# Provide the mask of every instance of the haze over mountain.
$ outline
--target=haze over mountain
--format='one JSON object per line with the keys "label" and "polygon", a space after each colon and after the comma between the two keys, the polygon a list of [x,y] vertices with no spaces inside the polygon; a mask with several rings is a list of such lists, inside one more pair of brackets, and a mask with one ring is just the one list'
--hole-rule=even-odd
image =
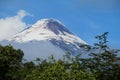
{"label": "haze over mountain", "polygon": [[24,54],[25,54],[24,58],[28,60],[33,60],[37,57],[44,58],[50,57],[48,56],[53,55],[56,57],[54,58],[59,58],[63,56],[66,53],[64,52],[69,52],[73,55],[77,55],[75,54],[80,53],[80,49],[81,50],[79,46],[82,44],[87,44],[87,43],[78,37],[67,29],[64,24],[63,24],[59,21],[55,19],[41,19],[31,26],[32,27],[27,28],[14,36],[14,37],[8,40],[5,40],[1,42],[4,45],[10,44],[14,46],[14,47],[18,49],[19,47],[22,51],[23,49]]}

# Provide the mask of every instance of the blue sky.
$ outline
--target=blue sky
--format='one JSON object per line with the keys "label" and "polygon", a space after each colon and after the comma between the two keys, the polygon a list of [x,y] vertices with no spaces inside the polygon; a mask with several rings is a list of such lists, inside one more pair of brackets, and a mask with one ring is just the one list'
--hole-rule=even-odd
{"label": "blue sky", "polygon": [[[59,20],[66,25],[67,28],[71,31],[90,44],[94,43],[96,41],[94,38],[94,36],[101,34],[104,32],[109,32],[109,34],[108,38],[110,42],[109,43],[111,46],[116,48],[116,47],[120,48],[120,35],[119,37],[120,31],[120,1],[118,0],[0,0],[0,20],[6,20],[11,17],[13,17],[21,10],[25,10],[21,13],[26,13],[28,15],[25,15],[21,14],[21,15],[17,14],[20,16],[22,15],[22,19],[23,24],[21,26],[35,23],[37,20],[45,18],[54,18]],[[1,21],[2,24],[3,21]],[[10,18],[9,21],[11,20]]]}

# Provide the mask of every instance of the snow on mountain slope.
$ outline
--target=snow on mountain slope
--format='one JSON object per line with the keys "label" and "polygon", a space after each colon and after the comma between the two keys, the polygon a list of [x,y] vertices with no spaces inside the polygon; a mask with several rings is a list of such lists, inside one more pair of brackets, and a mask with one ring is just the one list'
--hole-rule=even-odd
{"label": "snow on mountain slope", "polygon": [[20,33],[16,35],[15,36],[12,40],[14,40],[18,42],[24,42],[34,40],[49,40],[54,39],[59,40],[63,40],[69,43],[72,43],[77,42],[82,43],[84,44],[85,42],[76,36],[68,30],[66,29],[64,25],[62,25],[60,21],[53,19],[44,19],[40,20],[29,28]]}
{"label": "snow on mountain slope", "polygon": [[[68,51],[72,53],[71,54],[75,55],[75,54],[79,53],[81,49],[80,50],[79,45],[84,44],[88,44],[81,39],[75,35],[66,28],[65,29],[65,25],[64,25],[59,21],[55,19],[43,19],[38,21],[30,27],[17,34],[11,39],[7,42],[10,43],[16,47],[17,48],[19,48],[23,50],[25,54],[26,58],[27,57],[30,55],[34,56],[34,58],[37,57],[42,57],[44,58],[46,54],[46,56],[50,56],[52,54],[56,55],[56,56],[60,54],[60,53],[63,54]],[[6,41],[3,43],[6,44]],[[34,53],[35,55],[35,56],[33,55]]]}
{"label": "snow on mountain slope", "polygon": [[37,58],[46,59],[52,55],[54,55],[55,59],[58,59],[63,57],[65,51],[64,51],[58,47],[53,45],[53,44],[48,41],[38,41],[32,40],[34,41],[25,42],[21,43],[17,42],[4,40],[4,41],[1,42],[2,45],[6,45],[10,44],[16,48],[16,49],[20,49],[23,50],[24,54],[24,59],[27,59],[28,61],[32,61],[36,59]]}

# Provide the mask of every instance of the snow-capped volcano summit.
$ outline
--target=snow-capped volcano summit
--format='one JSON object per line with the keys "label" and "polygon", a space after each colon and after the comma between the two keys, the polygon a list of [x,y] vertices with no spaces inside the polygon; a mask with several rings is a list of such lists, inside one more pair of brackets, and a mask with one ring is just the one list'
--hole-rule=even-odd
{"label": "snow-capped volcano summit", "polygon": [[43,19],[38,21],[30,27],[26,29],[20,33],[19,33],[16,35],[15,36],[12,40],[14,40],[18,42],[23,42],[35,40],[51,40],[53,39],[58,40],[62,40],[66,42],[71,43],[78,42],[82,44],[85,44],[85,42],[76,36],[66,28],[65,27],[60,21],[53,19]]}
{"label": "snow-capped volcano summit", "polygon": [[40,20],[34,25],[31,27],[41,27],[45,29],[48,29],[52,31],[56,34],[59,34],[61,31],[61,33],[66,32],[71,34],[71,32],[67,29],[65,27],[60,21],[53,19],[43,19],[41,20]]}
{"label": "snow-capped volcano summit", "polygon": [[[86,42],[85,42],[81,39],[68,30],[61,22],[55,19],[42,19],[38,21],[30,27],[17,34],[11,39],[10,38],[9,43],[16,47],[17,48],[19,48],[23,50],[25,54],[26,58],[27,57],[30,55],[34,56],[34,58],[38,57],[42,57],[43,58],[47,56],[47,57],[51,55],[52,53],[55,57],[56,56],[60,57],[61,54],[65,54],[64,53],[69,51],[70,53],[74,55],[80,52],[80,50],[81,50],[79,46],[82,44],[86,44]],[[34,54],[36,55],[33,55]]]}

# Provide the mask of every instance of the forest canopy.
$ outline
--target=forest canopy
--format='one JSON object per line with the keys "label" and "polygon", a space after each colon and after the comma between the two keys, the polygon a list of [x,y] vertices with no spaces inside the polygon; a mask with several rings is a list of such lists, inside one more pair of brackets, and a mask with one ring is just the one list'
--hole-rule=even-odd
{"label": "forest canopy", "polygon": [[[22,50],[13,48],[11,45],[4,46],[0,45],[0,80],[119,80],[120,78],[120,57],[118,56],[119,50],[117,49],[112,49],[108,46],[108,42],[107,38],[108,32],[105,32],[104,34],[96,36],[95,38],[99,41],[93,45],[95,46],[85,45],[84,45],[79,46],[85,50],[83,53],[81,53],[74,57],[71,57],[71,53],[68,53],[64,55],[63,59],[56,60],[55,61],[54,56],[51,56],[47,59],[42,60],[44,59],[37,58],[35,61],[23,62],[23,58],[24,54]],[[81,54],[89,54],[89,57],[87,58],[83,58],[82,59]]]}

